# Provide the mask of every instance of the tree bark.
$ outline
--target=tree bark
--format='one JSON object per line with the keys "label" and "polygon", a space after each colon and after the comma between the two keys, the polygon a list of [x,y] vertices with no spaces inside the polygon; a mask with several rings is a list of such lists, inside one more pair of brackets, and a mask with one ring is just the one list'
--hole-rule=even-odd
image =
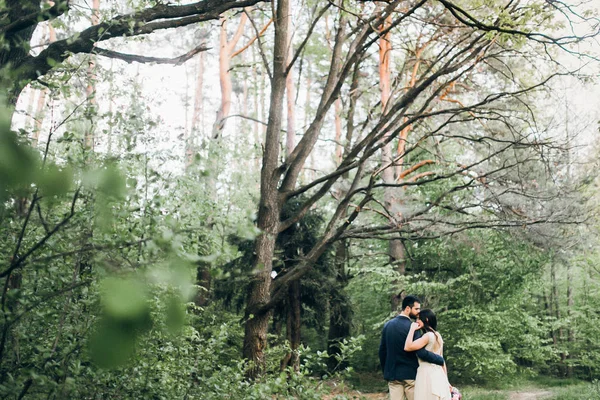
{"label": "tree bark", "polygon": [[[550,267],[551,269],[552,301],[553,301],[554,315],[558,324],[562,324],[561,317],[560,302],[557,279],[556,278],[556,260],[552,260]],[[554,342],[560,346],[564,346],[564,331],[561,325],[554,334],[555,335]],[[564,375],[566,374],[565,364],[566,356],[565,352],[561,350],[560,353],[560,364],[561,374]]]}
{"label": "tree bark", "polygon": [[[351,304],[345,290],[349,282],[349,277],[346,270],[346,265],[348,257],[348,248],[349,240],[341,240],[336,243],[335,258],[335,265],[336,283],[329,302],[329,310],[330,316],[328,336],[328,369],[333,372],[337,368],[343,368],[346,366],[338,363],[336,356],[340,355],[340,342],[350,337],[350,333],[352,312]],[[350,87],[345,141],[340,158],[340,162],[350,150],[354,133],[354,120],[359,93],[359,89],[360,63],[357,63],[354,70]],[[343,179],[348,180],[349,174],[343,174]],[[339,193],[340,198],[346,197],[346,193]],[[347,209],[342,216],[343,219],[347,218]],[[341,114],[341,110],[336,112],[337,115]],[[340,105],[342,101],[338,98]]]}
{"label": "tree bark", "polygon": [[[573,287],[573,282],[572,269],[571,262],[567,261],[567,315],[569,323],[568,334],[568,338],[569,350],[571,350],[574,345],[575,341],[575,332],[573,328],[574,322],[572,319],[573,315],[574,300]],[[573,377],[573,366],[569,364],[567,367],[567,377]],[[570,351],[567,359],[571,358]]]}
{"label": "tree bark", "polygon": [[247,299],[245,332],[243,350],[243,356],[251,362],[247,374],[248,378],[256,378],[264,369],[264,352],[267,342],[266,338],[270,312],[257,313],[260,307],[269,302],[271,281],[272,261],[275,248],[275,242],[279,231],[280,215],[283,203],[278,191],[278,177],[276,173],[279,155],[279,136],[282,125],[282,114],[286,80],[287,54],[287,46],[289,23],[289,0],[278,0],[276,4],[275,35],[273,57],[273,74],[271,84],[270,106],[261,174],[261,185],[257,225],[261,232],[257,238],[255,248],[254,274]]}
{"label": "tree bark", "polygon": [[[204,0],[193,3],[178,5],[159,3],[135,12],[116,16],[110,20],[99,23],[49,45],[36,56],[29,55],[29,44],[34,30],[39,22],[55,18],[68,10],[69,2],[65,0],[55,1],[56,5],[45,11],[40,10],[40,0],[6,0],[6,23],[0,23],[0,33],[4,33],[4,43],[9,43],[0,52],[0,69],[7,71],[0,79],[0,85],[7,95],[8,104],[14,107],[21,92],[27,84],[45,75],[72,54],[85,53],[89,54],[96,53],[109,57],[124,59],[128,61],[151,62],[160,62],[166,59],[128,55],[96,47],[97,42],[104,41],[117,37],[127,37],[148,34],[158,30],[180,27],[205,21],[217,19],[225,12],[231,9],[248,7],[265,0]],[[176,62],[186,61],[189,57],[179,57]],[[189,54],[193,55],[205,49],[196,49]]]}
{"label": "tree bark", "polygon": [[194,105],[191,129],[186,139],[185,148],[185,153],[186,167],[191,166],[194,160],[195,145],[195,140],[203,126],[204,118],[204,99],[203,92],[205,55],[203,51],[199,56],[196,78],[196,86],[194,100]]}
{"label": "tree bark", "polygon": [[[6,77],[4,73],[0,75],[0,86],[4,87],[8,89],[8,99],[9,104],[15,105],[18,97],[22,89],[30,82],[17,82],[16,80],[20,78],[16,68],[24,61],[28,58],[29,54],[31,39],[36,26],[34,25],[25,29],[17,31],[13,33],[7,33],[3,41],[9,45],[0,47],[0,69],[8,68]],[[40,0],[5,0],[5,8],[7,11],[7,19],[10,21],[15,21],[39,10],[40,6]]]}
{"label": "tree bark", "polygon": [[298,352],[301,342],[301,310],[300,287],[300,279],[291,284],[289,288],[287,322],[286,327],[287,339],[290,345],[290,351],[284,358],[281,365],[282,370],[290,366],[292,367],[295,372],[299,372],[300,360]]}
{"label": "tree bark", "polygon": [[[43,123],[45,116],[46,100],[48,92],[48,88],[43,88],[40,92],[36,109],[34,126],[32,140],[32,147],[37,147]],[[49,21],[47,24],[48,34],[48,41],[50,44],[56,42],[56,31]]]}
{"label": "tree bark", "polygon": [[[391,94],[391,73],[390,69],[391,53],[392,48],[391,43],[391,35],[388,31],[380,38],[379,55],[379,68],[382,112],[385,116],[388,104]],[[400,275],[404,275],[405,271],[404,255],[404,244],[398,239],[390,239],[388,243],[388,252],[390,265],[395,268]],[[398,210],[400,201],[399,196],[399,188],[387,187],[384,194],[384,205],[388,213],[391,224],[397,225],[401,216]],[[382,164],[384,169],[382,172],[382,178],[385,184],[394,184],[396,179],[394,174],[395,170],[395,164],[392,146],[392,142],[387,142],[382,149]],[[396,288],[398,282],[394,282],[394,293],[390,298],[392,310],[395,311],[398,306],[398,300],[397,293],[400,288]],[[391,23],[391,16],[384,21],[382,29],[387,29]],[[383,140],[386,140],[389,134],[385,134]]]}
{"label": "tree bark", "polygon": [[335,139],[336,147],[335,154],[335,158],[336,164],[340,164],[343,158],[343,151],[344,147],[342,143],[342,103],[341,98],[337,98],[334,104],[334,111]]}
{"label": "tree bark", "polygon": [[238,27],[232,39],[228,41],[227,26],[227,17],[221,17],[219,63],[219,77],[221,92],[221,103],[213,129],[213,139],[219,138],[222,134],[225,125],[225,121],[230,112],[232,99],[232,84],[230,68],[233,51],[242,35],[244,27],[248,17],[244,12],[240,19]]}
{"label": "tree bark", "polygon": [[346,271],[347,251],[347,241],[340,241],[336,243],[335,258],[336,283],[331,295],[330,302],[330,316],[328,336],[328,367],[331,372],[347,367],[347,362],[340,363],[335,357],[341,354],[339,343],[350,337],[352,310],[350,300],[345,291],[349,278]]}
{"label": "tree bark", "polygon": [[[293,55],[292,36],[291,28],[288,31],[288,57],[286,63],[290,67],[286,79],[286,89],[287,111],[287,121],[286,144],[286,157],[290,155],[293,151],[295,146],[295,102],[296,92],[294,83],[293,66],[291,64]],[[291,4],[290,6],[290,14],[292,13]]]}

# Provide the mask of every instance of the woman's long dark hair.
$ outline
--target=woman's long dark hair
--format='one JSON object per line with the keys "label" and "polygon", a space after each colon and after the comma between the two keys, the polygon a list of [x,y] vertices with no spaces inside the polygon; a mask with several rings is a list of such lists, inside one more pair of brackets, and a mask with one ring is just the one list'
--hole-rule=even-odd
{"label": "woman's long dark hair", "polygon": [[437,328],[437,319],[435,313],[430,309],[424,309],[420,311],[419,315],[419,319],[422,321],[423,325],[423,329],[428,332],[435,332]]}

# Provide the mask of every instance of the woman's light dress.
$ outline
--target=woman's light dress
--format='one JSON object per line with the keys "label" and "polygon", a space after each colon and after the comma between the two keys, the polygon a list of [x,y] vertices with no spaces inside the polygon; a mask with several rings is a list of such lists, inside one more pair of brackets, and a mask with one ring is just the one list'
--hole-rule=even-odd
{"label": "woman's light dress", "polygon": [[[442,367],[437,365],[426,362],[419,359],[419,366],[416,377],[414,393],[414,400],[450,400],[451,397],[448,379]],[[443,351],[443,341],[439,333],[428,332],[425,334],[429,336],[429,342],[424,348],[429,351],[441,355]]]}

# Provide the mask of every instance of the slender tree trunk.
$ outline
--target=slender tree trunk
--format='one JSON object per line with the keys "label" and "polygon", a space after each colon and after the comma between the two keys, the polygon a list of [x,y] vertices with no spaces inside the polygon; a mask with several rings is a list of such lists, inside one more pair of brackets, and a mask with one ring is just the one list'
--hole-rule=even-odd
{"label": "slender tree trunk", "polygon": [[[341,240],[336,243],[335,254],[335,265],[336,283],[329,301],[329,310],[330,316],[328,336],[328,368],[332,371],[337,368],[343,368],[346,366],[339,363],[336,358],[341,352],[339,343],[350,336],[352,309],[346,290],[350,278],[347,273],[346,268],[349,240]],[[346,137],[340,160],[350,151],[354,133],[354,120],[359,92],[360,63],[357,63],[354,70],[350,89],[349,104],[347,116]],[[344,180],[348,180],[349,176],[346,172],[343,177]],[[341,218],[345,219],[348,215],[346,210]],[[340,193],[338,197],[343,198],[347,193]],[[336,111],[336,115],[341,115],[341,111]]]}
{"label": "slender tree trunk", "polygon": [[[95,73],[96,67],[96,59],[94,55],[90,54],[87,56],[89,57],[87,73],[87,79],[88,83],[86,89],[86,95],[88,100],[87,115],[89,126],[85,133],[84,146],[86,150],[93,150],[94,146],[94,129],[95,131],[94,123],[97,104],[95,97],[95,82],[97,78]],[[100,0],[93,0],[92,7],[92,14],[91,19],[92,25],[99,25],[99,18]]]}
{"label": "slender tree trunk", "polygon": [[[551,264],[551,274],[552,294],[552,298],[554,310],[554,316],[556,319],[557,323],[562,324],[561,318],[560,301],[558,289],[558,285],[556,277],[556,262],[554,259]],[[561,325],[555,333],[555,341],[560,347],[564,346],[564,331]],[[565,375],[565,364],[566,356],[565,352],[561,350],[560,353],[560,364],[561,374]]]}
{"label": "slender tree trunk", "polygon": [[254,275],[251,282],[247,302],[245,332],[243,350],[243,356],[251,362],[248,372],[248,378],[256,378],[264,368],[264,352],[267,342],[267,329],[270,316],[270,312],[256,314],[259,307],[270,300],[271,271],[276,239],[279,229],[281,211],[283,203],[279,195],[278,186],[278,177],[275,172],[278,166],[279,152],[279,139],[282,123],[282,116],[286,77],[287,43],[289,24],[289,0],[278,0],[276,3],[275,34],[273,62],[273,75],[271,86],[270,107],[261,174],[261,186],[258,216],[258,227],[262,233],[257,237],[255,248]]}
{"label": "slender tree trunk", "polygon": [[186,140],[185,147],[185,151],[186,167],[191,166],[194,160],[195,141],[203,124],[204,98],[203,93],[205,52],[201,52],[198,58],[198,65],[196,77],[196,85],[194,99],[194,105],[191,130]]}
{"label": "slender tree trunk", "polygon": [[341,355],[340,342],[350,337],[352,310],[349,297],[347,295],[345,289],[349,281],[349,278],[346,271],[347,251],[347,245],[346,241],[340,241],[336,244],[335,257],[336,282],[331,294],[329,303],[330,307],[330,316],[328,336],[328,367],[330,371],[339,370],[346,367],[347,363],[340,363],[335,357]]}
{"label": "slender tree trunk", "polygon": [[219,77],[221,92],[221,103],[213,129],[213,138],[216,139],[221,136],[225,125],[225,121],[230,112],[232,99],[232,85],[230,68],[233,51],[241,36],[248,16],[243,12],[236,32],[232,39],[228,41],[227,26],[227,17],[221,17],[219,57]]}
{"label": "slender tree trunk", "polygon": [[300,361],[298,352],[301,342],[301,310],[300,287],[300,280],[297,280],[291,284],[288,290],[288,307],[286,331],[291,350],[284,358],[281,364],[281,368],[282,370],[290,366],[297,372],[299,371]]}
{"label": "slender tree trunk", "polygon": [[210,273],[209,266],[205,265],[202,265],[197,268],[197,274],[196,281],[200,289],[197,293],[194,299],[194,304],[200,307],[205,307],[209,303],[211,283],[212,281]]}
{"label": "slender tree trunk", "polygon": [[[310,62],[307,62],[306,69],[306,94],[304,110],[304,114],[305,118],[304,122],[304,126],[309,126],[309,117],[311,114],[311,100],[312,80],[311,67]],[[305,172],[304,176],[305,177],[304,181],[313,181],[316,175],[315,172],[315,152],[312,152],[309,161],[310,168],[308,174],[309,176],[307,180]]]}
{"label": "slender tree trunk", "polygon": [[[294,82],[293,67],[291,67],[286,79],[286,89],[287,111],[287,122],[286,145],[286,156],[290,155],[294,149],[295,145],[295,102],[296,92]],[[293,56],[292,35],[291,28],[288,33],[288,50],[287,65],[291,63]],[[290,5],[290,15],[292,11]]]}
{"label": "slender tree trunk", "polygon": [[[390,70],[391,50],[390,33],[388,32],[382,36],[380,40],[379,61],[380,59],[379,68],[382,112],[385,114],[387,105],[391,95],[391,74]],[[389,262],[401,275],[405,275],[404,250],[404,244],[398,239],[390,239],[388,245]],[[387,166],[382,173],[382,178],[385,183],[392,184],[396,182],[394,159],[391,141],[382,148],[382,165]],[[397,218],[399,213],[397,210],[400,199],[398,197],[398,189],[393,187],[389,187],[385,189],[384,198],[384,204],[390,216],[392,224],[398,223]],[[392,310],[396,310],[398,306],[398,298],[395,292],[391,299],[391,304]],[[391,17],[388,17],[381,28],[385,29],[391,24]]]}
{"label": "slender tree trunk", "polygon": [[335,152],[336,164],[340,164],[342,159],[343,154],[342,133],[342,103],[341,98],[337,98],[334,104],[334,109],[335,117],[334,115],[335,133],[335,140],[336,150]]}
{"label": "slender tree trunk", "polygon": [[[572,267],[570,261],[567,264],[567,315],[569,323],[568,333],[568,337],[569,351],[573,348],[575,341],[575,332],[573,328],[574,322],[572,319],[573,315],[572,311],[574,306],[573,284],[572,279]],[[567,367],[567,377],[573,377],[573,367],[569,364]],[[571,357],[570,352],[567,358],[570,359]]]}
{"label": "slender tree trunk", "polygon": [[221,104],[216,117],[215,125],[213,129],[213,138],[216,139],[222,134],[225,122],[224,118],[228,117],[231,104],[231,97],[232,87],[230,71],[231,52],[228,44],[227,31],[227,18],[221,17],[219,56],[219,79],[221,91]]}
{"label": "slender tree trunk", "polygon": [[[253,107],[252,116],[255,120],[253,123],[254,147],[256,149],[260,148],[261,141],[259,132],[263,131],[259,127],[259,121],[262,117],[260,107],[262,99],[262,91],[259,89],[261,84],[258,79],[264,80],[262,69],[259,75],[257,64],[257,57],[256,50],[252,47],[252,72],[253,81],[252,79],[253,91]],[[254,157],[254,163],[257,171],[260,165],[260,159],[258,156],[258,150],[253,153]]]}
{"label": "slender tree trunk", "polygon": [[[43,124],[45,116],[46,100],[48,92],[48,88],[43,88],[40,92],[38,99],[37,106],[35,114],[35,120],[32,139],[32,146],[36,148],[39,142],[39,138]],[[48,33],[48,42],[53,44],[56,40],[56,32],[52,25],[48,21],[47,25]]]}

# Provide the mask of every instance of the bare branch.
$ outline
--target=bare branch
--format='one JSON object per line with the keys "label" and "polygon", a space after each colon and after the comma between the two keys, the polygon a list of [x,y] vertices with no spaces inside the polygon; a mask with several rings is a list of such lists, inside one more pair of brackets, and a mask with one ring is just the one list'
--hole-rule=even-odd
{"label": "bare branch", "polygon": [[155,6],[130,14],[118,16],[110,20],[88,28],[66,39],[52,43],[36,57],[30,56],[21,65],[23,69],[22,78],[31,81],[51,70],[54,66],[68,58],[71,54],[84,53],[93,53],[96,43],[116,37],[129,37],[152,33],[157,30],[180,27],[210,20],[218,19],[222,13],[235,8],[242,8],[254,5],[265,0],[206,0],[184,5],[176,5],[160,3]]}
{"label": "bare branch", "polygon": [[[78,188],[75,193],[72,201],[70,211],[68,215],[42,238],[34,245],[22,256],[18,256],[16,251],[14,256],[9,267],[5,270],[0,273],[0,279],[9,275],[16,269],[20,267],[27,259],[27,258],[41,247],[57,232],[64,226],[68,223],[71,218],[75,215],[75,205],[77,200],[79,196],[80,189]],[[33,205],[29,208],[32,209]]]}
{"label": "bare branch", "polygon": [[199,53],[211,49],[203,43],[185,54],[174,58],[162,58],[128,54],[118,52],[97,47],[93,48],[92,53],[110,58],[119,59],[129,63],[137,62],[142,63],[171,64],[177,66],[182,64],[189,60]]}
{"label": "bare branch", "polygon": [[251,46],[259,37],[263,36],[266,31],[270,25],[273,21],[272,17],[263,28],[259,31],[257,35],[252,38],[248,43],[238,50],[234,52],[231,56],[231,58],[232,58],[240,54]]}

